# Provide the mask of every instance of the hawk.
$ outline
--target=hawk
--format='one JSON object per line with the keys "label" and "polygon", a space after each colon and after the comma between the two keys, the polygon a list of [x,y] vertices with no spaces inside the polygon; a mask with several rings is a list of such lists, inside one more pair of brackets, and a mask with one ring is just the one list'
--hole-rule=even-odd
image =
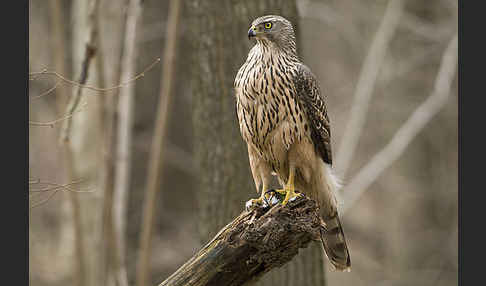
{"label": "hawk", "polygon": [[239,69],[234,82],[237,115],[241,134],[248,147],[249,161],[257,192],[261,191],[261,196],[251,202],[261,203],[266,195],[272,176],[276,175],[283,188],[277,192],[285,195],[282,205],[287,204],[289,200],[299,195],[296,189],[312,198],[318,203],[322,222],[321,240],[325,253],[337,270],[350,271],[350,258],[337,210],[337,201],[335,197],[339,184],[332,172],[331,131],[325,103],[325,98],[321,92],[316,78],[307,66],[300,61],[297,54],[295,33],[290,22],[281,16],[267,15],[254,20],[248,32],[249,39],[255,38],[256,43],[250,51],[246,61]]}

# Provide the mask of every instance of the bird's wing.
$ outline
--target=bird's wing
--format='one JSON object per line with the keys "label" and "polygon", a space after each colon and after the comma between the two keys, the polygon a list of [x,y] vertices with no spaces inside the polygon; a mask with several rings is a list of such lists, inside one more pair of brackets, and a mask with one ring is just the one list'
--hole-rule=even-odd
{"label": "bird's wing", "polygon": [[308,67],[303,64],[299,64],[297,67],[297,71],[293,78],[295,89],[296,87],[297,98],[303,108],[306,112],[309,121],[312,139],[314,146],[320,155],[323,161],[331,165],[332,163],[331,140],[330,122],[327,113],[324,96],[321,93],[317,80]]}

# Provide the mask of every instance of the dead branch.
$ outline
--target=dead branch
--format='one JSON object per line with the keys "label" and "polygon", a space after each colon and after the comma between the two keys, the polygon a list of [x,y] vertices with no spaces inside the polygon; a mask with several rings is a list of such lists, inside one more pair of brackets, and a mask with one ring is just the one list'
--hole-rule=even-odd
{"label": "dead branch", "polygon": [[29,182],[29,192],[31,193],[44,192],[59,188],[62,188],[68,191],[77,191],[73,189],[72,190],[71,186],[79,184],[83,182],[83,180],[76,180],[71,182],[67,184],[61,184],[45,181],[43,181],[39,179],[30,179]]}
{"label": "dead branch", "polygon": [[48,127],[54,127],[55,124],[67,119],[71,118],[73,116],[77,113],[81,111],[86,105],[86,103],[83,104],[83,105],[76,110],[69,114],[67,114],[57,119],[50,121],[46,122],[30,121],[29,120],[29,125],[33,126]]}
{"label": "dead branch", "polygon": [[[142,77],[144,77],[145,73],[152,69],[156,64],[160,62],[160,58],[158,58],[153,62],[146,68],[140,73],[126,81],[118,85],[107,88],[96,87],[94,86],[86,85],[81,82],[76,82],[68,79],[56,72],[47,72],[46,70],[39,72],[33,72],[28,75],[33,76],[37,76],[43,74],[52,75],[56,76],[59,80],[53,87],[44,92],[39,95],[31,97],[31,100],[37,99],[52,93],[60,84],[61,81],[67,82],[67,83],[78,87],[78,95],[80,89],[84,88],[89,89],[100,92],[103,92],[121,88],[133,82]],[[58,119],[46,122],[29,121],[29,125],[36,126],[53,127],[57,123],[69,119],[76,113],[80,111],[85,104],[77,109],[69,109],[65,115]],[[77,107],[79,104],[79,100],[75,104]],[[63,136],[67,136],[67,134],[61,133]],[[66,126],[63,128],[71,128]],[[68,130],[63,130],[64,133]]]}
{"label": "dead branch", "polygon": [[353,158],[365,121],[369,103],[373,94],[373,89],[383,60],[385,56],[388,44],[393,36],[402,14],[404,0],[390,0],[388,4],[382,21],[376,33],[364,62],[355,90],[353,102],[350,114],[351,117],[347,123],[343,137],[336,156],[336,165],[341,175],[344,179],[350,163]]}
{"label": "dead branch", "polygon": [[[96,42],[98,30],[97,28],[96,21],[99,9],[99,0],[94,0],[90,2],[88,18],[89,18],[89,37],[85,47],[85,52],[81,70],[80,78],[79,83],[84,84],[87,82],[90,64],[96,53],[97,49],[97,44]],[[76,109],[80,101],[82,94],[82,89],[78,88],[77,92],[71,97],[67,106],[67,115],[72,114]],[[60,141],[66,143],[69,139],[71,130],[72,122],[69,116],[66,121],[64,121],[63,127],[61,131]]]}
{"label": "dead branch", "polygon": [[49,192],[51,192],[47,197],[37,202],[31,204],[30,209],[37,207],[46,203],[53,197],[61,191],[81,193],[89,192],[93,192],[95,189],[76,189],[72,187],[76,185],[80,184],[85,180],[78,180],[65,184],[61,184],[44,181],[39,180],[41,179],[34,180],[29,180],[29,199],[34,199],[34,198]]}
{"label": "dead branch", "polygon": [[51,88],[44,92],[43,92],[40,94],[36,96],[32,96],[31,95],[30,100],[35,100],[47,95],[51,94],[59,85],[60,83],[60,81],[57,81],[55,85]]}
{"label": "dead branch", "polygon": [[458,35],[455,34],[444,53],[436,79],[433,92],[425,102],[420,105],[396,133],[387,145],[371,159],[367,165],[361,169],[355,177],[348,184],[344,193],[344,205],[342,211],[343,212],[350,208],[354,203],[378,177],[383,171],[399,158],[409,144],[427,124],[446,104],[451,94],[450,89],[457,70],[458,44]]}
{"label": "dead branch", "polygon": [[158,58],[148,66],[141,72],[137,74],[131,78],[117,85],[110,87],[105,88],[88,85],[67,78],[61,74],[55,71],[48,71],[47,69],[37,72],[33,72],[29,73],[30,80],[34,80],[38,78],[38,76],[43,75],[48,75],[53,76],[66,83],[77,87],[83,89],[87,89],[99,92],[105,92],[114,90],[119,89],[126,86],[143,77],[149,71],[162,59]]}
{"label": "dead branch", "polygon": [[317,204],[312,199],[302,196],[284,206],[279,203],[271,208],[258,207],[250,211],[244,211],[230,223],[220,230],[218,234],[174,273],[158,286],[204,286],[208,285],[217,286],[225,286],[248,285],[254,283],[266,273],[285,264],[294,258],[298,253],[300,248],[306,248],[310,242],[320,240],[320,221]]}

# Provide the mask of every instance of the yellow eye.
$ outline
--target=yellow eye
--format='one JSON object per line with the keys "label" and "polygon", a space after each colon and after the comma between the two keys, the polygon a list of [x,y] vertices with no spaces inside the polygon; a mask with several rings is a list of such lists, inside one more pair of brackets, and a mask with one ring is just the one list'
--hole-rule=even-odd
{"label": "yellow eye", "polygon": [[270,29],[272,27],[272,23],[270,22],[265,23],[265,26],[263,26],[267,29]]}

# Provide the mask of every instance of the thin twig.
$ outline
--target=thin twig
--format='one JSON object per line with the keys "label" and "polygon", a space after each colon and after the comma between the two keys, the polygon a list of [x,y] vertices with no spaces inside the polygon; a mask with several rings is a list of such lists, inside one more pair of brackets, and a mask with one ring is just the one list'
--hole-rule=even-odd
{"label": "thin twig", "polygon": [[373,94],[373,89],[389,43],[394,34],[403,10],[403,0],[389,0],[383,19],[376,33],[364,62],[357,85],[355,89],[354,98],[350,114],[351,117],[347,123],[343,137],[336,156],[336,164],[339,174],[344,179],[349,168],[350,163],[352,160],[362,132],[368,110],[369,103]]}
{"label": "thin twig", "polygon": [[69,114],[65,115],[62,117],[55,120],[50,121],[46,122],[30,121],[29,120],[29,125],[35,126],[46,127],[54,127],[55,124],[70,118],[74,116],[74,115],[82,110],[87,104],[88,103],[84,103],[83,105],[76,110]]}
{"label": "thin twig", "polygon": [[51,88],[44,92],[39,95],[35,96],[31,96],[30,99],[31,100],[35,100],[47,95],[53,92],[59,85],[61,81],[57,81],[55,85]]}
{"label": "thin twig", "polygon": [[450,90],[457,70],[458,48],[458,35],[456,33],[448,45],[443,55],[439,70],[436,79],[433,92],[424,103],[422,103],[396,133],[387,145],[371,159],[367,165],[361,169],[357,175],[348,184],[344,193],[344,204],[341,212],[345,212],[348,209],[353,206],[358,199],[379,176],[382,172],[401,156],[409,144],[436,114],[446,105],[451,94]]}
{"label": "thin twig", "polygon": [[56,194],[60,191],[64,191],[80,193],[91,192],[95,191],[94,189],[90,190],[75,190],[71,188],[70,187],[70,186],[78,184],[82,182],[83,180],[74,181],[70,183],[62,185],[60,184],[48,182],[43,182],[39,180],[35,183],[37,184],[54,186],[53,187],[45,188],[38,190],[29,190],[30,193],[34,193],[34,195],[39,195],[43,193],[52,191],[52,192],[48,197],[43,200],[31,205],[30,209],[37,207],[46,203]]}
{"label": "thin twig", "polygon": [[159,190],[160,172],[160,167],[164,159],[164,148],[166,140],[167,126],[167,119],[170,112],[170,108],[172,93],[172,88],[174,65],[174,61],[176,57],[177,31],[180,15],[180,0],[172,0],[169,4],[168,20],[166,28],[166,39],[164,53],[164,61],[160,88],[159,103],[157,111],[157,118],[154,127],[154,133],[152,141],[147,180],[147,187],[144,201],[139,255],[137,263],[136,286],[142,286],[146,285],[150,272],[149,262],[151,253],[150,248],[154,214],[157,195]]}
{"label": "thin twig", "polygon": [[30,206],[30,209],[32,209],[39,206],[44,204],[48,202],[59,190],[56,190],[56,191],[52,193],[45,199],[41,201]]}
{"label": "thin twig", "polygon": [[44,185],[51,186],[51,187],[46,189],[46,188],[38,190],[30,190],[29,188],[29,192],[34,192],[32,193],[39,192],[44,192],[49,191],[53,189],[52,187],[57,188],[64,188],[70,191],[77,191],[69,188],[69,187],[75,185],[79,184],[83,181],[82,179],[75,181],[73,181],[70,183],[62,185],[63,184],[54,183],[50,182],[42,181],[39,179],[38,179],[35,181],[29,182],[29,187],[30,189],[32,185],[38,185],[42,186]]}
{"label": "thin twig", "polygon": [[67,83],[78,87],[100,92],[105,92],[121,88],[126,86],[140,78],[144,77],[146,73],[152,69],[156,64],[160,62],[161,58],[157,58],[157,59],[144,69],[144,70],[133,77],[115,86],[104,88],[88,85],[78,82],[69,79],[55,71],[48,71],[45,69],[41,71],[37,72],[30,72],[29,76],[50,75],[55,77]]}

